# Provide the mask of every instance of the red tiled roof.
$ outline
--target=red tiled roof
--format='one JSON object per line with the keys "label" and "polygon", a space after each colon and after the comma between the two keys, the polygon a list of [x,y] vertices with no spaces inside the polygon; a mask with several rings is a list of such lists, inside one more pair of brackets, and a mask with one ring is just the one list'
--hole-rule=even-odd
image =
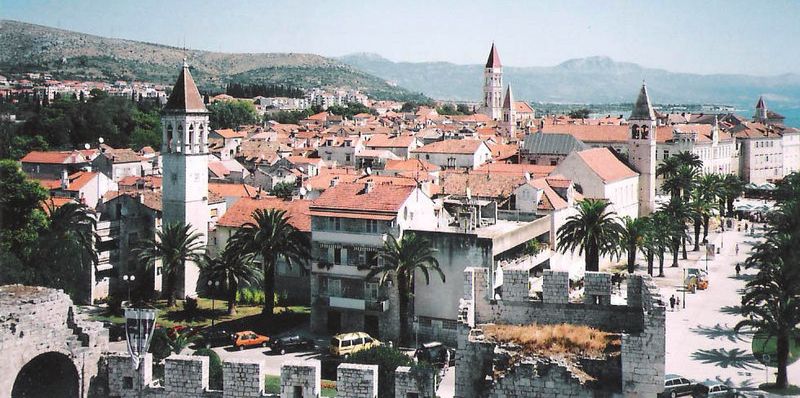
{"label": "red tiled roof", "polygon": [[386,161],[384,168],[384,170],[399,171],[423,171],[432,172],[439,171],[440,167],[424,160],[420,159],[396,160],[391,159]]}
{"label": "red tiled roof", "polygon": [[493,160],[500,161],[505,160],[513,157],[518,154],[520,148],[516,145],[508,144],[490,144],[489,147],[492,153]]}
{"label": "red tiled roof", "polygon": [[534,111],[532,107],[526,102],[522,101],[516,101],[515,100],[514,105],[515,112],[520,113],[533,113]]}
{"label": "red tiled roof", "polygon": [[217,129],[219,130],[214,130],[215,133],[226,139],[239,138],[243,138],[247,137],[247,133],[243,131],[235,131],[232,129]]}
{"label": "red tiled roof", "polygon": [[383,184],[375,182],[370,192],[366,191],[365,183],[340,183],[325,190],[313,203],[311,207],[312,211],[331,212],[344,212],[367,213],[375,212],[392,213],[397,213],[402,205],[416,187],[392,184]]}
{"label": "red tiled roof", "polygon": [[223,178],[229,174],[230,174],[230,169],[229,171],[222,162],[216,161],[208,162],[208,168],[215,176],[219,178]]}
{"label": "red tiled roof", "polygon": [[436,153],[469,154],[474,154],[483,143],[481,140],[469,139],[451,139],[442,141],[434,142],[416,149],[411,152],[416,153]]}
{"label": "red tiled roof", "polygon": [[498,174],[466,174],[462,172],[447,172],[442,175],[441,180],[441,193],[449,195],[466,196],[466,188],[469,188],[472,196],[486,198],[505,198],[509,196],[520,186],[526,182],[524,175]]}
{"label": "red tiled roof", "polygon": [[98,173],[94,172],[89,172],[81,171],[73,174],[68,177],[70,182],[68,187],[65,191],[78,191],[95,178],[96,178]]}
{"label": "red tiled roof", "polygon": [[217,225],[235,228],[239,228],[248,222],[253,221],[252,216],[253,212],[259,209],[270,209],[285,210],[289,218],[287,222],[302,232],[311,232],[310,201],[306,200],[299,200],[287,201],[273,197],[268,197],[259,199],[253,198],[244,198],[238,201],[218,220]]}
{"label": "red tiled roof", "polygon": [[638,176],[638,173],[632,170],[618,159],[606,148],[594,148],[576,152],[576,154],[605,182],[612,182],[624,179]]}
{"label": "red tiled roof", "polygon": [[227,183],[208,183],[208,190],[222,197],[238,197],[242,198],[251,197],[255,195],[259,192],[258,188],[245,184],[239,183],[235,184]]}
{"label": "red tiled roof", "polygon": [[42,201],[41,206],[44,211],[49,214],[50,207],[57,209],[66,204],[72,202],[76,202],[73,198],[67,197],[63,197],[53,196],[55,197],[50,197]]}
{"label": "red tiled roof", "polygon": [[205,106],[190,72],[187,64],[184,64],[182,69],[164,108],[165,112],[200,112],[204,113],[208,112]]}
{"label": "red tiled roof", "polygon": [[390,137],[384,134],[375,134],[364,144],[366,147],[383,148],[406,148],[410,146],[415,139],[415,137],[407,135],[400,136],[396,137]]}
{"label": "red tiled roof", "polygon": [[60,164],[70,164],[85,163],[89,161],[83,154],[78,151],[32,151],[21,159],[21,162],[26,163]]}
{"label": "red tiled roof", "polygon": [[494,43],[492,43],[492,45],[489,56],[486,63],[485,67],[488,68],[498,68],[502,66],[501,63],[498,52],[497,51]]}
{"label": "red tiled roof", "polygon": [[119,149],[108,149],[103,152],[103,155],[107,158],[113,163],[126,163],[139,162],[144,160],[141,156],[129,148],[121,148]]}
{"label": "red tiled roof", "polygon": [[145,188],[150,189],[160,190],[162,186],[162,177],[156,176],[146,176],[142,177],[138,176],[127,176],[118,181],[118,183],[120,190],[124,188],[136,188],[140,184],[144,185]]}
{"label": "red tiled roof", "polygon": [[535,178],[547,176],[555,169],[555,166],[543,165],[521,164],[495,163],[486,163],[471,172],[477,174],[491,173],[492,174],[511,174],[523,177],[526,172]]}

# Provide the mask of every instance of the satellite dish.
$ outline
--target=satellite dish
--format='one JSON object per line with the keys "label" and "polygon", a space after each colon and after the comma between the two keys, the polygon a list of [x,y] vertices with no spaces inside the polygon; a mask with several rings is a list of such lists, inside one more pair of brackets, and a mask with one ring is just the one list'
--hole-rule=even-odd
{"label": "satellite dish", "polygon": [[104,139],[101,137],[99,137],[98,140],[100,144],[104,143]]}
{"label": "satellite dish", "polygon": [[307,189],[305,187],[301,187],[299,191],[299,192],[301,196],[305,196],[307,193]]}
{"label": "satellite dish", "polygon": [[527,182],[528,180],[528,183],[531,179],[531,176],[529,172],[525,172],[524,176]]}
{"label": "satellite dish", "polygon": [[86,150],[90,149],[90,144],[88,143],[87,142],[84,146],[84,147]]}
{"label": "satellite dish", "polygon": [[372,171],[370,167],[367,167],[366,169],[366,173],[367,175],[371,175]]}

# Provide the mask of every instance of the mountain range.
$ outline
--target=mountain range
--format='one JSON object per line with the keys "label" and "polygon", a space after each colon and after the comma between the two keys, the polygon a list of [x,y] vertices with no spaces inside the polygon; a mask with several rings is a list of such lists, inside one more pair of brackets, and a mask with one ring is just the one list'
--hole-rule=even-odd
{"label": "mountain range", "polygon": [[[586,58],[572,59],[551,67],[525,67],[503,66],[504,83],[511,84],[515,99],[536,102],[573,103],[606,103],[633,102],[643,80],[646,80],[651,97],[656,103],[713,103],[752,107],[760,95],[764,95],[768,102],[785,107],[797,107],[800,102],[800,75],[790,74],[763,77],[746,75],[720,74],[705,75],[685,73],[674,73],[661,69],[649,68],[633,63],[615,61],[609,57],[596,56]],[[379,55],[370,53],[359,53],[338,57],[340,61],[408,89],[421,92],[433,98],[467,101],[479,101],[482,96],[483,64],[460,65],[446,62],[393,62]]]}
{"label": "mountain range", "polygon": [[313,54],[283,53],[226,53],[194,50],[136,41],[103,37],[10,20],[0,20],[0,73],[49,72],[57,79],[93,80],[97,81],[136,80],[167,84],[173,84],[184,57],[191,64],[193,76],[202,90],[221,92],[228,82],[283,84],[299,88],[351,88],[361,90],[376,99],[425,100],[424,96],[389,84],[383,80],[337,60]]}

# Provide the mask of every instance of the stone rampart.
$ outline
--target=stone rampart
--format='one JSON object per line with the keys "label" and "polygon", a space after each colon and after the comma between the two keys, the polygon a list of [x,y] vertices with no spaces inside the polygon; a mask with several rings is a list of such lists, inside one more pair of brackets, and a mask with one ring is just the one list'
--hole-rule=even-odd
{"label": "stone rampart", "polygon": [[264,392],[264,385],[261,381],[265,379],[265,368],[264,361],[239,359],[223,362],[223,397],[228,398],[245,397],[243,398],[256,397],[261,397]]}
{"label": "stone rampart", "polygon": [[378,365],[370,365],[343,363],[338,366],[337,371],[337,398],[376,398],[378,393]]}
{"label": "stone rampart", "polygon": [[297,397],[308,398],[316,398],[320,396],[321,390],[321,364],[319,360],[310,360],[306,361],[293,361],[285,362],[281,367],[281,398],[293,398]]}
{"label": "stone rampart", "polygon": [[427,371],[419,370],[415,370],[407,366],[402,366],[395,369],[395,398],[407,398],[409,395],[421,398],[436,398],[436,386],[435,375],[432,370]]}

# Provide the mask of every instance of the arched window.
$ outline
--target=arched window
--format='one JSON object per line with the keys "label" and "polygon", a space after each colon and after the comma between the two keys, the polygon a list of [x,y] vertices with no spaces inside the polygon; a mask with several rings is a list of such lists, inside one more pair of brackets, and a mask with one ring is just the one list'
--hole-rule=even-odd
{"label": "arched window", "polygon": [[194,124],[190,124],[188,128],[188,138],[189,150],[190,152],[194,152],[195,146],[197,142],[195,135],[195,131]]}
{"label": "arched window", "polygon": [[633,125],[631,129],[632,133],[632,138],[634,139],[638,139],[639,137],[639,126],[635,125]]}
{"label": "arched window", "polygon": [[641,138],[643,139],[647,139],[649,135],[649,127],[647,126],[642,126],[641,134]]}
{"label": "arched window", "polygon": [[173,127],[172,123],[169,123],[166,128],[166,135],[165,142],[167,150],[167,152],[172,152],[173,150],[173,137],[174,139],[173,131]]}

